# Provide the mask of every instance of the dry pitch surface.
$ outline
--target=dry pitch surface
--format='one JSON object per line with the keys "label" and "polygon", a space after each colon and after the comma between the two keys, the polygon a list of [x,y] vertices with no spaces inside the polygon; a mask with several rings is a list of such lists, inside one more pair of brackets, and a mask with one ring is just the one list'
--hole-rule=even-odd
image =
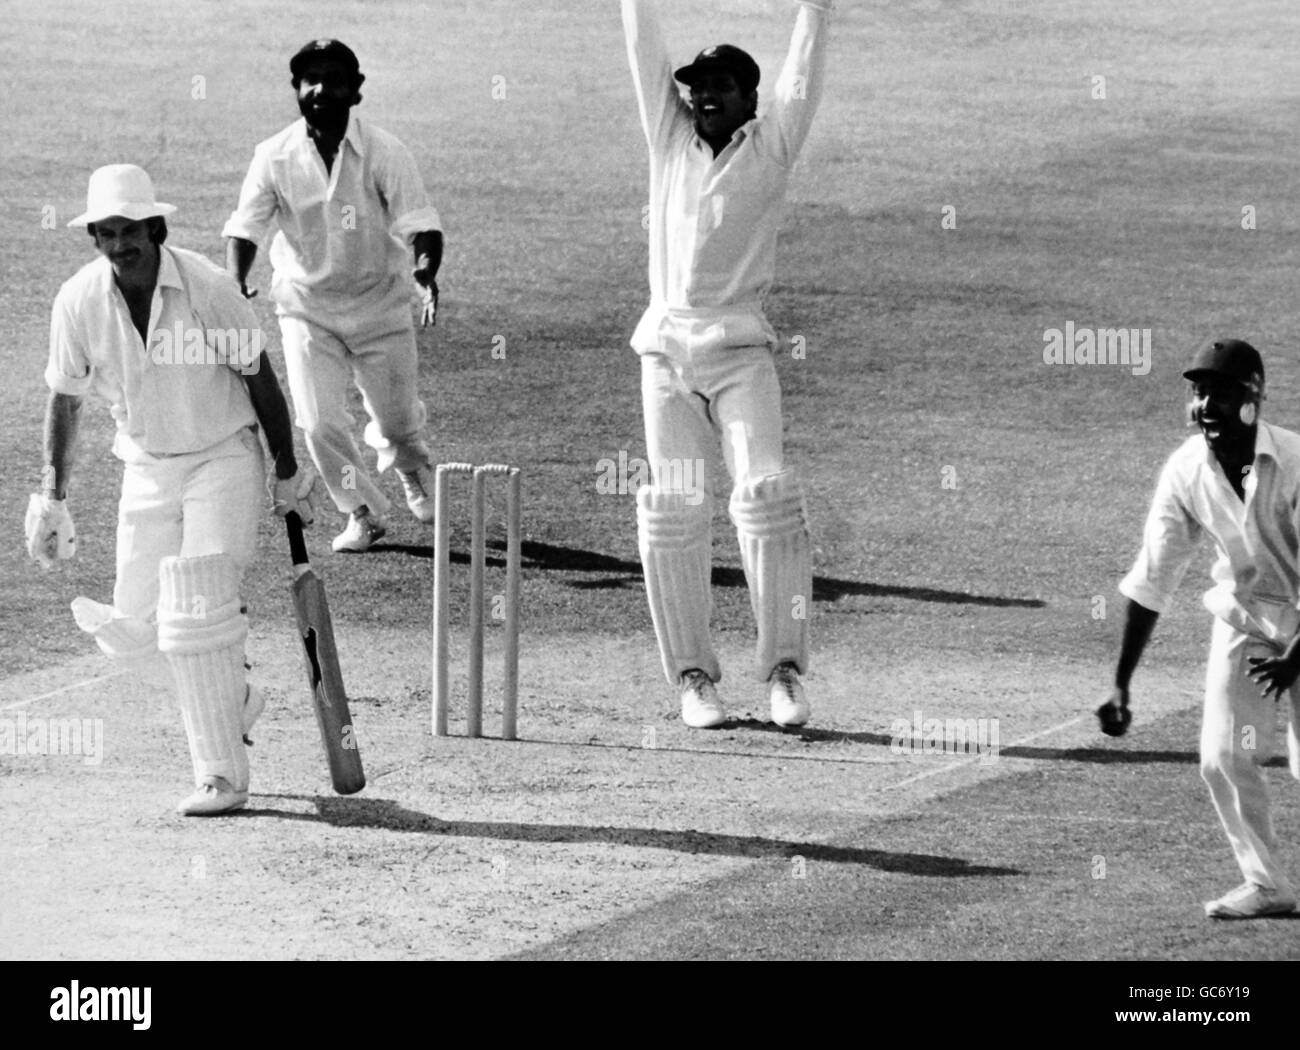
{"label": "dry pitch surface", "polygon": [[[0,62],[18,109],[11,166],[0,354],[13,378],[13,423],[0,438],[0,461],[20,494],[36,484],[48,300],[87,252],[68,230],[90,167],[116,159],[148,163],[164,197],[183,206],[172,236],[212,255],[253,142],[293,118],[283,61],[312,32],[350,39],[368,72],[366,111],[412,143],[449,228],[444,322],[421,342],[439,459],[507,459],[529,470],[521,742],[433,740],[428,733],[428,535],[407,521],[368,559],[326,556],[327,522],[312,544],[333,605],[370,786],[353,799],[329,793],[291,632],[283,542],[272,524],[248,588],[256,619],[249,651],[273,704],[255,736],[253,805],[238,819],[183,822],[170,811],[188,776],[180,721],[166,703],[109,677],[65,612],[71,596],[108,592],[115,480],[102,413],[87,428],[73,504],[84,546],[76,565],[41,576],[13,548],[0,555],[9,676],[0,686],[0,718],[102,719],[105,757],[0,757],[0,942],[9,958],[494,958],[498,957],[1283,958],[1296,954],[1290,922],[1211,928],[1198,907],[1237,878],[1191,755],[1205,624],[1190,582],[1141,673],[1138,724],[1122,744],[1097,736],[1088,715],[1108,677],[1117,619],[1093,616],[1130,559],[1157,462],[1180,439],[1178,363],[1207,331],[1251,336],[1270,361],[1270,418],[1295,427],[1294,161],[1290,67],[1300,27],[1287,4],[1094,7],[982,3],[845,6],[832,51],[830,91],[795,185],[771,312],[785,334],[806,336],[808,357],[783,359],[790,457],[805,473],[818,540],[814,724],[804,733],[775,732],[746,673],[748,616],[725,517],[718,516],[718,609],[733,724],[712,734],[684,730],[659,675],[636,573],[631,496],[596,492],[599,460],[642,449],[629,332],[644,298],[643,163],[615,10],[495,3],[363,7],[226,5],[183,17],[160,5],[70,5],[17,16]],[[772,70],[790,25],[784,3],[724,2],[712,16],[673,0],[672,43],[682,55],[719,36],[747,43]],[[1065,324],[1153,328],[1151,374],[1044,367],[1041,333]],[[891,725],[922,717],[998,720],[998,761],[892,752]],[[97,55],[110,91],[70,87],[60,70]],[[1278,769],[1279,833],[1296,841],[1295,794]],[[22,535],[18,498],[4,512],[5,535]],[[957,207],[957,230],[939,229],[943,205]],[[1240,229],[1244,205],[1257,208],[1258,229]],[[1090,98],[1095,75],[1107,77],[1107,99]]]}

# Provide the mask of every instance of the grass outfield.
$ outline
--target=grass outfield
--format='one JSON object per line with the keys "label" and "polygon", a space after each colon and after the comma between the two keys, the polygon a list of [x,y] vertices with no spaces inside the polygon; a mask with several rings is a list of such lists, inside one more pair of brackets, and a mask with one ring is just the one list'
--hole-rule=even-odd
{"label": "grass outfield", "polygon": [[[1133,556],[1159,462],[1182,440],[1182,362],[1211,333],[1250,338],[1269,365],[1268,420],[1298,429],[1300,310],[1294,304],[1296,233],[1300,233],[1293,57],[1300,45],[1300,12],[1287,3],[843,5],[836,21],[826,97],[791,189],[769,314],[789,347],[802,340],[806,357],[781,352],[788,457],[806,482],[817,545],[814,645],[825,658],[808,683],[870,760],[879,734],[919,705],[945,703],[965,717],[1012,717],[1016,702],[1045,728],[1073,719],[1100,700],[1118,637],[1116,584]],[[13,102],[3,186],[6,281],[0,290],[0,360],[11,380],[9,425],[0,433],[0,465],[12,488],[0,525],[15,541],[0,551],[9,674],[33,677],[88,654],[66,603],[110,593],[117,476],[106,409],[91,405],[70,505],[79,530],[80,558],[51,574],[35,571],[20,548],[25,493],[37,487],[49,308],[57,286],[91,255],[88,238],[63,224],[80,210],[92,167],[117,160],[147,164],[162,198],[179,206],[171,237],[221,258],[221,230],[256,142],[295,118],[286,58],[310,35],[339,35],[357,50],[367,77],[360,113],[401,136],[416,156],[448,231],[440,325],[420,336],[431,436],[439,460],[507,460],[525,468],[525,648],[568,672],[527,682],[520,731],[544,736],[549,718],[573,730],[569,744],[599,723],[582,704],[593,690],[619,708],[626,732],[664,713],[636,552],[632,495],[601,495],[601,461],[644,455],[636,359],[626,344],[645,301],[644,155],[615,3],[32,5],[10,15],[0,74]],[[340,633],[380,640],[392,624],[393,651],[368,652],[392,696],[366,681],[355,687],[423,734],[427,720],[428,531],[406,519],[375,554],[346,560],[328,555],[334,520],[314,530],[312,544]],[[771,76],[789,38],[790,6],[777,0],[663,1],[675,55],[724,38],[751,49]],[[1152,644],[1134,701],[1151,711],[1193,706],[1209,627],[1197,600],[1209,563],[1196,567]],[[1193,903],[1232,874],[1194,764],[1158,765],[1154,790],[1183,791],[1206,850],[1185,858],[1187,881],[1134,878],[1134,914],[1182,893]],[[917,824],[916,850],[969,833],[981,846],[981,863],[1012,868],[1055,819],[992,826],[972,808],[981,795],[926,802],[919,818],[943,816],[933,835]],[[1152,329],[1153,367],[1051,366],[1042,363],[1043,332],[1064,326]],[[719,507],[715,544],[721,641],[735,658],[729,687],[742,672],[751,619],[726,511]],[[279,523],[269,521],[247,589],[256,632],[272,633],[289,612]],[[1066,914],[1026,941],[1008,935],[1004,955],[1130,954],[1131,944],[1107,926],[1079,940],[1052,938],[1074,920]],[[1054,767],[1005,784],[1007,812],[1039,811],[1041,799],[1065,806]],[[549,798],[542,760],[515,750],[517,793],[500,801]],[[425,741],[383,736],[394,767],[432,760]],[[58,768],[0,780],[17,801],[47,789]],[[666,796],[657,819],[695,827],[691,797]],[[592,818],[560,793],[554,819],[580,827]],[[835,802],[808,802],[839,828],[837,810],[854,785],[837,783]],[[917,942],[913,955],[941,959],[962,953],[941,941]],[[1295,838],[1294,793],[1282,797],[1280,823]],[[677,775],[721,778],[696,755]],[[1189,751],[1196,735],[1186,718],[1169,723]],[[425,950],[463,954],[464,942],[429,942]],[[944,688],[932,689],[913,670],[933,668]],[[771,954],[812,954],[797,938]],[[264,295],[254,305],[279,343]],[[491,784],[494,751],[483,752],[483,784]],[[942,208],[955,208],[956,229],[941,229]],[[1257,229],[1242,229],[1242,208],[1255,208]],[[1105,76],[1105,99],[1093,99],[1094,77]],[[1263,953],[1287,953],[1269,932]],[[42,208],[54,208],[57,225],[45,228]],[[263,256],[253,282],[270,283]]]}

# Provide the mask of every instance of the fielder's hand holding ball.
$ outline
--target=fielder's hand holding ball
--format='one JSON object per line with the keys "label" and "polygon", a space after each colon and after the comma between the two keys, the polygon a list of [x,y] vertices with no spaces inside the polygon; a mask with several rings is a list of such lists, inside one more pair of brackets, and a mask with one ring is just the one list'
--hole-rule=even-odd
{"label": "fielder's hand holding ball", "polygon": [[1113,737],[1124,736],[1131,722],[1128,690],[1116,687],[1109,698],[1096,711],[1102,732]]}
{"label": "fielder's hand holding ball", "polygon": [[[1270,699],[1289,695],[1300,671],[1300,528],[1294,509],[1300,502],[1300,435],[1259,419],[1264,393],[1264,366],[1258,351],[1243,340],[1223,339],[1201,348],[1183,375],[1191,385],[1188,418],[1200,430],[1169,457],[1161,473],[1147,519],[1141,552],[1119,589],[1129,601],[1112,695],[1097,711],[1104,733],[1121,736],[1129,723],[1128,685],[1156,622],[1171,601],[1203,538],[1212,540],[1216,553],[1211,586],[1202,603],[1214,616],[1208,655],[1200,750],[1200,769],[1245,881],[1240,886],[1204,905],[1208,918],[1245,919],[1292,912],[1298,898],[1277,851],[1263,766],[1273,751],[1276,710]],[[1292,774],[1300,779],[1300,740],[1293,725],[1300,717],[1297,704],[1287,742]]]}

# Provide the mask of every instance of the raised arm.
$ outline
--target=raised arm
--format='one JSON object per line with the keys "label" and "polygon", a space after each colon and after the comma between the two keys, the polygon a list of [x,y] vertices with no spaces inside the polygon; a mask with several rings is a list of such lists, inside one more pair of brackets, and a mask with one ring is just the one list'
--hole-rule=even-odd
{"label": "raised arm", "polygon": [[628,54],[641,119],[648,143],[652,147],[666,136],[674,120],[685,108],[673,74],[673,67],[663,36],[655,0],[621,0],[622,14]]}
{"label": "raised arm", "polygon": [[781,160],[788,166],[793,164],[804,144],[820,101],[824,85],[825,55],[832,4],[831,0],[796,0],[799,7],[787,57],[774,87],[770,115]]}

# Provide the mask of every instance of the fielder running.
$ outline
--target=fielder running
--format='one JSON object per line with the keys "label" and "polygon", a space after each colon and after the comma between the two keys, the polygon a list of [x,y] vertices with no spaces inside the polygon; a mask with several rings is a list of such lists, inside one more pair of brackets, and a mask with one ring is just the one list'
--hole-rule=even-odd
{"label": "fielder running", "polygon": [[248,297],[247,279],[260,241],[274,219],[280,227],[269,251],[274,272],[272,291],[281,330],[290,393],[307,448],[338,509],[350,516],[346,529],[332,542],[334,551],[363,552],[385,534],[390,503],[370,475],[355,442],[346,403],[350,380],[360,389],[369,419],[364,440],[378,452],[377,470],[397,469],[412,513],[422,522],[433,521],[429,449],[422,436],[427,412],[417,393],[417,349],[411,309],[406,250],[414,250],[414,278],[424,291],[423,324],[434,323],[443,240],[438,212],[429,204],[415,161],[399,140],[351,113],[365,78],[351,49],[337,40],[316,40],[302,47],[290,60],[291,78],[302,119],[257,146],[236,209],[222,231],[227,241],[227,268]]}
{"label": "fielder running", "polygon": [[72,605],[77,622],[107,654],[154,685],[175,686],[194,764],[195,791],[177,806],[184,815],[224,813],[242,807],[248,799],[249,769],[244,738],[265,702],[245,681],[247,620],[239,596],[242,577],[252,560],[264,493],[264,460],[257,429],[263,429],[275,464],[273,495],[277,514],[296,510],[310,521],[312,478],[297,471],[287,406],[272,370],[264,366],[257,319],[227,275],[199,254],[163,245],[173,205],[157,202],[148,173],[130,164],[100,167],[90,177],[86,211],[68,224],[87,229],[101,255],[63,285],[54,303],[46,381],[52,392],[47,407],[44,491],[30,500],[26,526],[29,553],[46,567],[75,554],[75,531],[65,500],[83,399],[90,392],[107,399],[117,428],[112,451],[124,464],[117,533],[116,580],[111,606],[79,596]]}
{"label": "fielder running", "polygon": [[1160,613],[1167,607],[1204,534],[1213,541],[1218,555],[1211,571],[1214,585],[1204,596],[1204,604],[1215,616],[1209,650],[1200,752],[1202,774],[1246,882],[1204,908],[1209,918],[1244,919],[1293,911],[1297,897],[1278,860],[1267,787],[1261,766],[1270,756],[1275,736],[1275,700],[1287,700],[1290,725],[1287,741],[1292,775],[1300,779],[1300,742],[1296,734],[1300,700],[1295,684],[1300,672],[1300,435],[1258,420],[1264,392],[1264,368],[1258,352],[1246,342],[1225,339],[1199,351],[1184,375],[1193,384],[1189,415],[1202,433],[1187,440],[1164,465],[1146,523],[1142,550],[1119,590],[1129,599],[1114,691],[1098,711],[1105,732],[1121,736],[1129,723],[1129,683]]}
{"label": "fielder running", "polygon": [[[811,610],[811,550],[803,498],[797,476],[783,462],[780,392],[772,353],[779,342],[763,311],[763,300],[774,278],[776,238],[786,189],[821,96],[831,2],[800,0],[789,52],[765,114],[757,116],[759,67],[747,53],[730,45],[711,46],[675,73],[663,40],[654,0],[622,0],[623,19],[637,100],[650,154],[649,259],[650,303],[631,340],[641,360],[644,421],[653,483],[638,492],[639,542],[649,601],[665,673],[680,692],[683,721],[693,727],[717,727],[727,716],[714,687],[722,672],[710,638],[712,481],[704,467],[718,439],[733,483],[729,508],[737,533],[758,631],[756,673],[767,682],[771,718],[781,726],[801,726],[811,716],[800,678],[808,669],[807,617]],[[681,98],[678,82],[689,87],[690,103]]]}

